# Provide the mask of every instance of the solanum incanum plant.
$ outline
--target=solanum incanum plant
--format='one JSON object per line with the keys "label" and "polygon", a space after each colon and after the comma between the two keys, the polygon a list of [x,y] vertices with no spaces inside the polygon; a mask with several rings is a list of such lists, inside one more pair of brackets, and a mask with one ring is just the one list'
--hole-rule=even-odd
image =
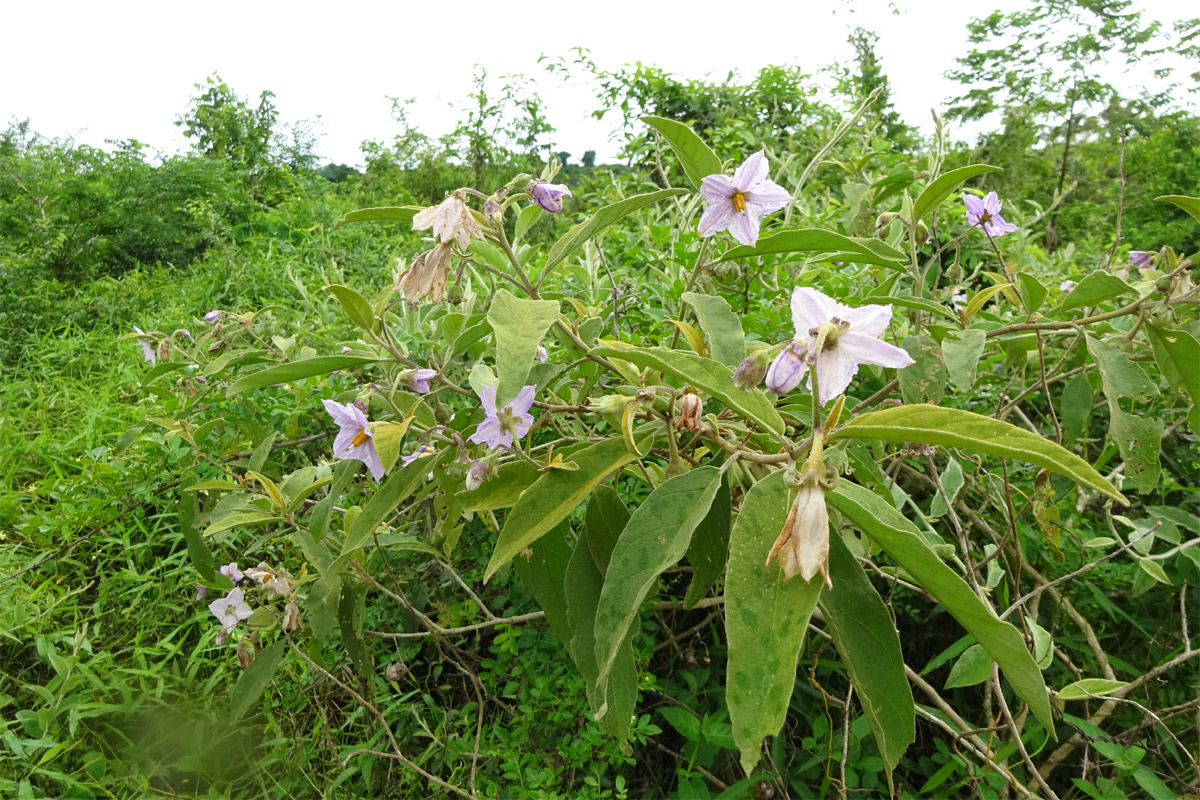
{"label": "solanum incanum plant", "polygon": [[[941,219],[943,240],[927,241],[934,217],[968,182],[995,169],[982,164],[931,175],[898,198],[877,238],[855,237],[821,227],[796,227],[772,213],[801,200],[770,179],[764,151],[753,152],[735,169],[686,126],[650,120],[678,161],[684,187],[664,187],[595,208],[547,248],[527,236],[543,215],[562,213],[571,187],[556,183],[553,163],[537,179],[522,174],[488,194],[463,186],[434,206],[365,209],[345,216],[344,224],[390,220],[433,237],[377,295],[339,284],[327,287],[355,329],[356,340],[293,358],[261,347],[252,312],[220,331],[220,311],[204,316],[214,326],[193,343],[171,340],[188,357],[156,369],[204,373],[203,391],[245,398],[276,391],[294,391],[315,421],[327,410],[338,430],[316,461],[286,472],[267,468],[277,431],[259,440],[245,463],[208,459],[224,472],[187,485],[203,507],[204,529],[186,532],[202,584],[229,592],[210,607],[230,636],[285,642],[310,663],[295,641],[310,636],[314,647],[343,648],[369,682],[374,669],[360,610],[368,600],[398,604],[433,636],[454,634],[421,611],[378,554],[425,559],[453,576],[487,616],[471,631],[504,624],[459,576],[462,537],[489,537],[485,584],[516,570],[583,679],[595,722],[624,745],[638,710],[641,613],[672,574],[691,574],[683,607],[722,607],[728,655],[724,692],[732,738],[747,776],[758,776],[767,738],[779,736],[789,712],[807,629],[815,626],[841,658],[889,780],[915,738],[918,713],[893,616],[867,571],[912,589],[955,619],[991,670],[982,678],[1004,724],[981,736],[950,713],[934,716],[1016,792],[1042,793],[1044,781],[1024,741],[1058,746],[1051,692],[1030,644],[1040,627],[1022,622],[1027,600],[1002,595],[979,574],[972,550],[985,525],[957,503],[930,459],[928,474],[903,465],[908,456],[955,452],[979,483],[1001,474],[998,504],[1013,526],[993,552],[1020,555],[1017,521],[1025,511],[1007,483],[1008,470],[1033,468],[1098,518],[1129,503],[1120,472],[1105,476],[1070,447],[1052,407],[1054,437],[1011,423],[980,401],[971,412],[942,403],[948,384],[970,398],[987,348],[1010,352],[1047,387],[1061,374],[1043,355],[1046,338],[1070,332],[1095,360],[1117,429],[1109,432],[1134,489],[1150,492],[1156,480],[1158,430],[1123,400],[1152,391],[1129,371],[1128,343],[1150,336],[1154,359],[1186,377],[1195,341],[1175,317],[1194,297],[1186,259],[1164,252],[1165,272],[1132,285],[1100,269],[1060,287],[1058,307],[1036,277],[1000,260],[970,296],[941,279],[946,251],[979,226],[990,238],[1021,230],[1000,218],[998,197],[963,194],[967,219]],[[608,229],[647,207],[669,217],[683,270],[671,292],[670,331],[631,328],[619,311],[618,284],[608,272],[613,310],[573,293],[569,267],[598,276],[611,268],[599,243]],[[290,554],[286,572],[261,566],[244,574],[290,604],[239,626],[252,612],[207,543],[238,528],[255,528]],[[751,339],[722,289],[728,272],[769,286],[792,312],[767,338]],[[932,486],[953,532],[939,531],[893,479],[902,466]],[[1048,513],[1055,489],[1027,501],[1039,530],[1058,537]],[[180,420],[173,431],[204,450],[196,431]],[[1200,389],[1184,380],[1181,398],[1194,411]],[[435,775],[439,787],[467,797],[473,792]],[[829,261],[854,280],[828,282]],[[408,754],[392,739],[393,757],[411,766]]]}

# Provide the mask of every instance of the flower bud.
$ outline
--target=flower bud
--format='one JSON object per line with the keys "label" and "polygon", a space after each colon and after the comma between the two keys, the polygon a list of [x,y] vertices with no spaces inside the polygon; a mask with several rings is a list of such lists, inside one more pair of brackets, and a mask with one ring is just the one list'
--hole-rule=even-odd
{"label": "flower bud", "polygon": [[253,658],[248,641],[244,638],[238,641],[236,652],[236,657],[240,668],[244,670],[249,668],[253,660]]}
{"label": "flower bud", "polygon": [[886,212],[879,215],[875,223],[876,236],[882,238],[885,230],[898,216],[895,212]]}
{"label": "flower bud", "polygon": [[737,388],[749,391],[753,389],[760,383],[766,375],[769,367],[769,348],[761,348],[753,353],[740,363],[732,377],[734,384]]}
{"label": "flower bud", "polygon": [[798,574],[807,581],[820,572],[828,586],[832,587],[828,572],[828,535],[829,518],[823,489],[818,482],[814,473],[808,472],[789,511],[782,530],[768,556],[765,566],[777,557],[787,580]]}
{"label": "flower bud", "polygon": [[588,410],[594,413],[599,413],[606,416],[615,414],[619,415],[623,413],[626,406],[634,399],[623,395],[606,395],[594,401],[587,406]]}
{"label": "flower bud", "polygon": [[676,425],[676,429],[686,429],[690,431],[697,431],[700,425],[703,403],[697,394],[689,392],[683,395],[680,401],[680,416]]}
{"label": "flower bud", "polygon": [[285,631],[292,631],[297,630],[300,626],[300,612],[296,603],[289,601],[285,607],[283,618],[281,622],[281,628]]}
{"label": "flower bud", "polygon": [[465,483],[465,487],[467,491],[473,491],[477,489],[492,475],[494,471],[491,465],[485,460],[478,459],[472,462],[466,474]]}
{"label": "flower bud", "polygon": [[766,375],[766,387],[775,394],[786,394],[797,387],[802,379],[808,366],[807,361],[807,345],[803,340],[793,339],[773,361]]}
{"label": "flower bud", "polygon": [[922,245],[929,239],[930,233],[928,226],[922,221],[918,221],[915,232],[916,240],[918,246]]}
{"label": "flower bud", "polygon": [[192,336],[188,330],[184,328],[180,328],[174,332],[173,336],[177,338],[182,338],[188,340],[192,340]]}

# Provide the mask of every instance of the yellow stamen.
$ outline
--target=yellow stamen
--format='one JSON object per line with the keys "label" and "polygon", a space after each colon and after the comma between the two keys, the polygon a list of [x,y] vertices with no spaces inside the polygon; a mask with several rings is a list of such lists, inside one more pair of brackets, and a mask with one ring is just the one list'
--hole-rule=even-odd
{"label": "yellow stamen", "polygon": [[732,199],[732,203],[736,211],[740,213],[744,213],[746,209],[746,200],[745,195],[741,192],[736,192]]}
{"label": "yellow stamen", "polygon": [[363,444],[368,440],[369,436],[365,429],[360,429],[352,439],[351,444],[353,447],[357,447]]}

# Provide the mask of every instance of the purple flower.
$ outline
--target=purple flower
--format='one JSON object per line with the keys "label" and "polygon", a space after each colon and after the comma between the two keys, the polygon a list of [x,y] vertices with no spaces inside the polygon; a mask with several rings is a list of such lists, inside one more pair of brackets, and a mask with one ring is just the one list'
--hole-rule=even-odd
{"label": "purple flower", "polygon": [[1128,255],[1130,260],[1133,265],[1140,269],[1145,269],[1151,267],[1150,262],[1151,256],[1155,254],[1151,251],[1143,251],[1131,250]]}
{"label": "purple flower", "polygon": [[737,241],[748,246],[754,246],[759,234],[760,217],[783,208],[792,198],[782,187],[767,178],[768,166],[764,151],[760,150],[748,158],[735,172],[732,178],[722,174],[709,175],[702,179],[700,191],[709,204],[699,221],[698,232],[701,237],[708,237],[722,230],[728,230]]}
{"label": "purple flower", "polygon": [[951,300],[956,310],[965,307],[968,302],[968,298],[967,293],[964,291],[957,294],[953,294]]}
{"label": "purple flower", "polygon": [[426,445],[421,445],[412,453],[401,458],[402,463],[406,465],[415,460],[427,451],[431,449]]}
{"label": "purple flower", "polygon": [[368,468],[377,484],[385,472],[373,442],[373,437],[364,413],[352,403],[343,405],[331,400],[323,400],[324,407],[340,428],[333,445],[334,456],[340,459],[353,459],[362,461]]}
{"label": "purple flower", "polygon": [[531,187],[530,192],[532,199],[544,210],[551,213],[558,213],[562,208],[561,196],[572,196],[567,186],[562,184],[554,184],[538,181]]}
{"label": "purple flower", "polygon": [[218,321],[221,315],[221,311],[215,309],[208,312],[204,315],[204,321],[211,324]]}
{"label": "purple flower", "polygon": [[528,412],[532,405],[535,394],[535,385],[525,385],[513,401],[503,408],[498,410],[496,404],[496,386],[483,386],[480,390],[479,397],[487,416],[468,441],[481,444],[486,444],[493,449],[504,446],[510,446],[516,438],[523,437],[532,427],[534,419]]}
{"label": "purple flower", "polygon": [[193,602],[199,602],[205,595],[207,591],[207,587],[202,585],[194,585],[197,591]]}
{"label": "purple flower", "polygon": [[220,573],[227,576],[235,584],[239,583],[244,577],[244,575],[238,566],[237,562],[232,562],[219,568]]}
{"label": "purple flower", "polygon": [[967,219],[972,227],[980,226],[991,238],[1019,230],[1016,225],[1006,222],[1000,215],[1001,202],[998,198],[997,192],[989,192],[983,199],[965,193],[963,197],[967,210]]}
{"label": "purple flower", "polygon": [[800,339],[793,339],[772,362],[766,374],[766,385],[769,390],[780,395],[788,393],[798,386],[807,369],[807,342]]}
{"label": "purple flower", "polygon": [[548,360],[548,354],[546,348],[540,344],[535,351],[534,360],[540,363],[546,363]]}
{"label": "purple flower", "polygon": [[[137,340],[143,352],[144,360],[152,365],[156,364],[156,357],[155,350],[149,339],[139,337]],[[134,325],[134,330],[139,334],[145,333],[138,327]]]}
{"label": "purple flower", "polygon": [[407,385],[409,389],[419,394],[424,394],[430,392],[429,381],[437,376],[437,370],[422,368],[418,368],[411,370],[407,370],[401,379]]}
{"label": "purple flower", "polygon": [[1074,281],[1068,279],[1060,283],[1059,288],[1064,294],[1069,294],[1075,288],[1076,284]]}
{"label": "purple flower", "polygon": [[[891,305],[868,305],[857,308],[850,308],[812,288],[796,287],[792,292],[791,307],[796,337],[771,367],[775,370],[795,370],[794,363],[780,365],[780,359],[795,357],[787,355],[799,341],[806,347],[808,365],[815,368],[819,384],[818,402],[822,405],[844,392],[862,363],[899,369],[915,363],[906,351],[878,339],[892,319]],[[808,385],[812,387],[811,370]],[[788,379],[795,377],[788,371]],[[768,386],[772,378],[768,374]]]}
{"label": "purple flower", "polygon": [[234,588],[224,598],[220,598],[210,603],[208,607],[221,623],[225,632],[232,631],[239,621],[246,619],[252,615],[252,609],[245,603],[243,593],[240,588]]}

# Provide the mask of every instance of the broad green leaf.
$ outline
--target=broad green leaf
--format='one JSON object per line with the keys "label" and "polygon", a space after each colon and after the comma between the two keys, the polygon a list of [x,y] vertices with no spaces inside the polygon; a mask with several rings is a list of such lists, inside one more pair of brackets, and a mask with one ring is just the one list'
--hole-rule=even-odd
{"label": "broad green leaf", "polygon": [[[1177,800],[1181,796],[1169,786],[1151,769],[1140,765],[1132,770],[1132,776],[1141,789],[1153,800]],[[1191,214],[1200,221],[1200,203],[1196,212]]]}
{"label": "broad green leaf", "polygon": [[365,591],[359,589],[347,582],[343,582],[338,607],[338,623],[343,643],[360,676],[365,679],[369,679],[372,672],[372,664],[369,651],[361,636],[365,603]]}
{"label": "broad green leaf", "polygon": [[1076,308],[1096,305],[1107,300],[1127,294],[1136,294],[1136,290],[1126,282],[1114,275],[1097,270],[1084,277],[1063,300],[1062,304],[1051,313],[1056,315]]}
{"label": "broad green leaf", "polygon": [[552,629],[565,646],[569,646],[574,634],[568,618],[565,583],[568,564],[573,551],[567,540],[569,526],[564,520],[546,535],[536,541],[523,553],[514,559],[514,565],[523,582],[543,610]]}
{"label": "broad green leaf", "polygon": [[822,592],[818,601],[824,615],[825,625],[846,668],[884,760],[890,786],[892,771],[909,746],[915,741],[915,706],[910,686],[906,676],[899,638],[888,609],[861,566],[851,553],[839,534],[835,533],[830,538],[829,569],[833,588]]}
{"label": "broad green leaf", "polygon": [[1200,222],[1200,198],[1185,196],[1170,195],[1156,197],[1155,200],[1171,203],[1183,210],[1199,222]]}
{"label": "broad green leaf", "polygon": [[636,455],[628,450],[623,439],[610,439],[572,453],[572,460],[580,467],[575,471],[551,470],[544,474],[524,492],[507,516],[484,575],[485,582],[490,580],[499,568],[508,562],[522,550],[554,527],[585,501],[593,489],[626,464],[636,459]]}
{"label": "broad green leaf", "polygon": [[1024,302],[1026,310],[1032,314],[1038,310],[1049,294],[1049,290],[1034,276],[1028,273],[1022,272],[1017,275],[1021,297]]}
{"label": "broad green leaf", "polygon": [[595,642],[599,686],[604,687],[622,645],[633,628],[642,601],[654,586],[663,570],[679,561],[687,550],[693,532],[707,514],[722,481],[722,471],[715,466],[703,466],[669,479],[652,492],[635,510],[616,544],[609,564],[596,613]]}
{"label": "broad green leaf", "polygon": [[1005,283],[1000,283],[983,289],[971,295],[962,313],[968,321],[985,306],[989,300],[997,294],[1003,292],[1007,295],[1010,291],[1011,284]]}
{"label": "broad green leaf", "polygon": [[1145,327],[1153,347],[1156,361],[1170,385],[1179,388],[1181,392],[1190,398],[1194,404],[1200,406],[1200,342],[1186,330],[1165,328],[1150,324]]}
{"label": "broad green leaf", "polygon": [[918,221],[942,204],[956,191],[961,184],[973,177],[988,173],[1002,171],[999,167],[981,164],[975,164],[952,170],[940,176],[925,187],[915,201],[913,207],[913,222]]}
{"label": "broad green leaf", "polygon": [[711,357],[729,367],[736,368],[746,357],[744,334],[739,317],[735,314],[727,301],[722,297],[691,292],[685,292],[681,298],[693,308],[700,326],[708,336]]}
{"label": "broad green leaf", "polygon": [[523,238],[524,234],[536,223],[541,216],[542,210],[537,204],[531,204],[523,209],[518,216],[515,226],[514,233],[514,244]]}
{"label": "broad green leaf", "polygon": [[757,258],[764,255],[799,252],[836,252],[843,256],[843,260],[883,266],[894,266],[907,258],[902,252],[879,240],[850,238],[834,232],[822,229],[794,229],[760,238],[754,246],[744,245],[732,248],[721,256],[717,261]]}
{"label": "broad green leaf", "polygon": [[379,422],[371,424],[372,440],[375,446],[385,473],[391,472],[399,457],[401,443],[411,420],[411,417],[399,422]]}
{"label": "broad green leaf", "polygon": [[[598,538],[590,516],[585,529],[581,532],[567,567],[565,589],[568,624],[574,633],[568,649],[585,682],[590,708],[594,716],[603,708],[608,710],[599,723],[621,744],[623,751],[630,751],[627,743],[637,692],[637,673],[630,637],[625,640],[611,669],[607,684],[603,689],[596,684],[599,673],[595,649],[595,620],[604,578],[604,566],[609,562],[616,539],[603,532]],[[598,487],[598,494],[609,487]]]}
{"label": "broad green leaf", "polygon": [[1067,382],[1062,391],[1060,405],[1064,438],[1069,443],[1077,441],[1083,434],[1091,417],[1093,398],[1093,392],[1086,374],[1077,374]]}
{"label": "broad green leaf", "polygon": [[658,347],[642,348],[611,340],[602,340],[602,345],[591,352],[607,357],[621,359],[639,366],[660,370],[693,385],[717,399],[748,421],[755,423],[765,430],[779,434],[783,432],[783,421],[773,404],[761,390],[745,391],[736,388],[732,380],[733,370],[711,359],[704,358],[688,352]]}
{"label": "broad green leaf", "polygon": [[498,408],[508,405],[525,385],[539,345],[550,327],[559,318],[559,306],[557,302],[518,298],[502,287],[494,296],[486,318],[494,330],[497,350],[496,365],[499,381],[496,400]]}
{"label": "broad green leaf", "polygon": [[464,511],[471,512],[512,507],[517,502],[521,494],[542,474],[536,466],[525,461],[515,461],[501,465],[494,476],[485,481],[480,487],[472,491],[463,491],[456,493]]}
{"label": "broad green leaf", "polygon": [[298,380],[339,370],[344,370],[373,363],[381,359],[338,355],[340,356],[323,356],[285,363],[241,377],[230,386],[225,394],[231,398],[245,391]]}
{"label": "broad green leaf", "polygon": [[698,189],[703,178],[715,174],[723,174],[722,162],[706,143],[687,125],[665,118],[654,116],[644,116],[640,118],[664,137],[679,160],[690,182]]}
{"label": "broad green leaf", "polygon": [[759,761],[763,737],[778,735],[785,721],[796,678],[797,663],[806,628],[824,584],[820,580],[786,579],[777,561],[764,568],[767,557],[785,522],[791,497],[784,484],[784,474],[781,469],[755,484],[744,498],[732,533],[725,589],[728,654],[726,702],[743,769],[750,775]]}
{"label": "broad green leaf", "polygon": [[420,206],[399,206],[397,207],[376,207],[361,209],[344,214],[336,223],[335,227],[354,222],[377,221],[410,222],[416,214],[424,209]]}
{"label": "broad green leaf", "polygon": [[1086,678],[1074,682],[1062,688],[1057,694],[1060,700],[1078,700],[1091,699],[1091,695],[1108,695],[1128,685],[1127,681],[1114,680],[1098,678]]}
{"label": "broad green leaf", "polygon": [[260,652],[247,669],[242,672],[230,693],[230,711],[232,720],[235,724],[257,703],[272,680],[282,663],[286,647],[286,641],[281,639]]}
{"label": "broad green leaf", "polygon": [[685,189],[664,189],[657,191],[633,196],[600,209],[590,218],[574,226],[553,245],[547,255],[543,272],[552,268],[561,262],[569,255],[602,230],[641,208],[671,197],[675,197],[687,193]]}
{"label": "broad green leaf", "polygon": [[616,491],[610,486],[602,485],[597,487],[588,503],[585,520],[588,532],[588,542],[591,554],[602,574],[607,571],[612,552],[630,517],[630,513]]}
{"label": "broad green leaf", "polygon": [[366,331],[373,333],[379,329],[379,322],[373,311],[371,304],[357,291],[344,285],[334,284],[324,287],[333,294],[353,323],[358,327]]}
{"label": "broad green leaf", "polygon": [[970,391],[976,379],[978,363],[983,351],[987,333],[977,328],[959,331],[952,331],[943,338],[941,345],[946,367],[950,380],[959,391]]}
{"label": "broad green leaf", "polygon": [[991,678],[993,660],[986,650],[979,644],[973,644],[962,653],[952,666],[944,687],[948,689],[977,685]]}
{"label": "broad green leaf", "polygon": [[[953,503],[964,484],[964,476],[959,462],[951,456],[940,476],[940,481],[947,497]],[[948,511],[945,500],[940,492],[934,495],[931,505],[930,515],[934,517],[944,516]]]}
{"label": "broad green leaf", "polygon": [[237,527],[256,525],[271,522],[282,521],[281,517],[271,512],[248,510],[241,510],[229,514],[214,522],[205,529],[204,535],[208,536]]}
{"label": "broad green leaf", "polygon": [[692,568],[692,578],[683,602],[684,609],[690,609],[706,594],[725,570],[731,526],[731,499],[727,476],[714,498],[707,514],[697,527],[691,538],[686,554],[688,561]]}
{"label": "broad green leaf", "polygon": [[1129,355],[1113,345],[1088,335],[1086,342],[1088,350],[1100,373],[1105,394],[1111,405],[1124,400],[1155,397],[1160,393],[1158,387],[1142,367],[1132,360]]}
{"label": "broad green leaf", "polygon": [[948,374],[942,352],[935,340],[927,336],[920,335],[907,337],[902,344],[904,350],[913,358],[915,363],[901,369],[897,373],[902,397],[905,403],[913,404],[926,402],[935,404],[939,403],[944,395]]}
{"label": "broad green leaf", "polygon": [[964,580],[955,573],[932,551],[919,531],[897,511],[868,490],[842,480],[835,489],[826,495],[827,501],[876,542],[969,632],[1000,666],[1017,695],[1027,703],[1036,717],[1047,730],[1055,730],[1046,689],[1040,670],[1025,645],[1023,637],[1014,626],[997,618],[994,612],[978,598]]}
{"label": "broad green leaf", "polygon": [[1172,582],[1159,562],[1146,558],[1138,558],[1139,567],[1148,575],[1156,581],[1168,585],[1172,585]]}
{"label": "broad green leaf", "polygon": [[836,430],[829,440],[864,438],[894,443],[914,442],[946,447],[957,447],[1025,461],[1069,477],[1127,506],[1129,502],[1087,462],[1049,440],[1003,421],[961,410],[925,405],[914,405],[888,408],[859,415]]}
{"label": "broad green leaf", "polygon": [[[199,498],[194,492],[203,487],[204,483],[188,483],[195,477],[182,479],[180,488],[183,494],[178,501],[179,523],[184,536],[190,560],[205,583],[232,589],[232,583],[228,578],[217,571],[214,558],[201,533],[195,526],[196,519],[199,515]],[[236,485],[235,489],[242,488]]]}

